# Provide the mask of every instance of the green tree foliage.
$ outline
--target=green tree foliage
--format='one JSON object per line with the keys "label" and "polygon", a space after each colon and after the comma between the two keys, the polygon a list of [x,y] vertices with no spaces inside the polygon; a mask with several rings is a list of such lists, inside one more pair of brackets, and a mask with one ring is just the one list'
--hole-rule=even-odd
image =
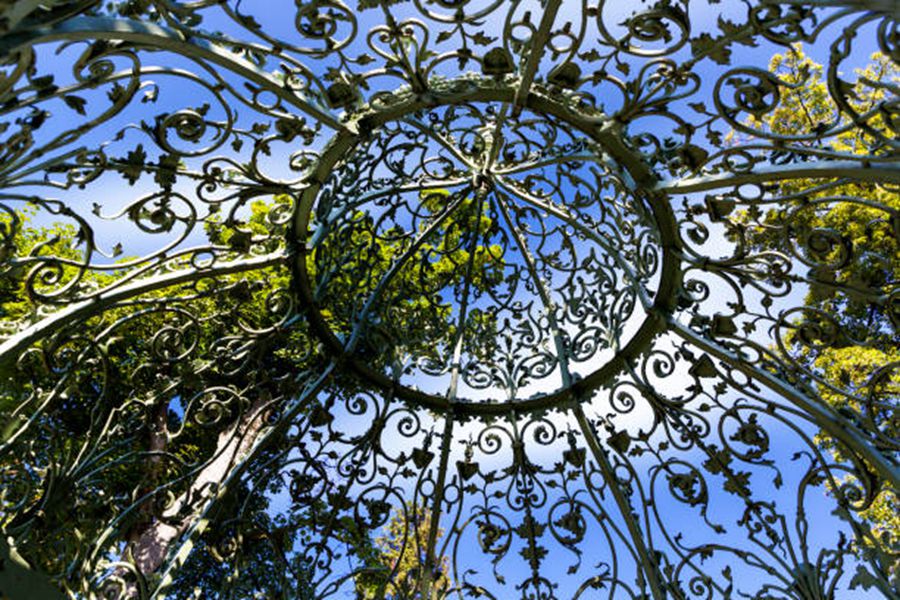
{"label": "green tree foliage", "polygon": [[[191,285],[151,292],[120,304],[69,327],[25,352],[16,365],[4,364],[0,401],[2,405],[2,442],[9,442],[0,461],[0,475],[4,482],[3,512],[19,501],[25,502],[3,526],[28,553],[27,558],[50,573],[61,577],[74,548],[65,546],[57,532],[70,530],[77,539],[99,539],[110,518],[120,517],[119,530],[132,547],[140,546],[141,535],[159,524],[151,492],[215,454],[228,419],[216,417],[216,392],[204,391],[219,380],[215,365],[204,364],[198,357],[209,353],[215,344],[241,327],[263,327],[268,292],[287,281],[286,269],[272,266],[249,275],[229,275],[216,282],[202,280]],[[6,254],[0,285],[0,326],[13,332],[66,306],[50,306],[33,292],[43,293],[41,274],[58,269],[57,285],[73,278],[88,251],[85,232],[67,223],[32,227],[28,208],[5,215],[2,221]],[[86,270],[77,284],[81,291],[99,290],[115,284],[120,274],[115,265],[129,262],[121,256],[105,270]],[[255,203],[242,230],[267,229],[264,243],[285,229],[268,218],[272,207],[285,204],[283,199],[271,205]],[[37,464],[21,464],[16,444],[39,448]],[[192,486],[187,478],[168,487],[176,496]],[[44,398],[62,384],[65,388],[54,403],[44,406]],[[118,515],[118,510],[142,498],[128,515]],[[28,433],[18,436],[29,420]],[[178,359],[187,347],[186,360]]]}
{"label": "green tree foliage", "polygon": [[[427,563],[427,551],[430,533],[432,529],[431,513],[425,508],[408,501],[405,506],[395,508],[390,519],[383,529],[383,533],[375,538],[373,546],[374,554],[370,570],[356,579],[357,596],[362,600],[429,600],[422,595],[420,585],[423,575],[422,571]],[[449,571],[449,558],[445,556],[438,560],[433,573],[429,574],[431,583],[430,598],[443,598],[451,586]],[[436,548],[444,532],[440,528],[436,536]]]}
{"label": "green tree foliage", "polygon": [[[41,464],[22,465],[11,451],[0,460],[0,478],[9,485],[7,499],[23,494],[29,506],[3,525],[29,553],[27,559],[57,577],[79,577],[66,569],[72,549],[42,543],[64,527],[84,540],[99,539],[108,522],[121,508],[137,504],[116,526],[138,568],[152,585],[166,550],[187,524],[160,518],[158,487],[167,484],[169,497],[182,498],[204,482],[204,470],[190,469],[220,454],[238,431],[244,436],[236,455],[250,447],[262,428],[249,422],[254,406],[235,406],[227,366],[204,359],[231,335],[266,329],[291,286],[289,269],[279,265],[155,291],[115,306],[74,326],[87,335],[114,327],[114,336],[102,339],[101,367],[72,375],[62,404],[38,408],[43,393],[57,383],[52,361],[55,339],[44,340],[14,367],[6,366],[0,399],[4,407],[2,428],[8,440],[32,414],[31,439],[44,439]],[[380,340],[388,342],[371,360],[380,369],[451,344],[459,328],[451,302],[421,298],[423,289],[459,286],[470,263],[473,285],[482,290],[500,281],[503,259],[498,248],[483,242],[492,226],[483,206],[468,197],[423,243],[383,291],[393,320],[381,326]],[[297,547],[307,542],[307,533],[330,507],[320,502],[292,521],[268,516],[267,500],[259,493],[246,513],[254,515],[252,522],[231,518],[228,503],[254,494],[237,488],[213,517],[216,523],[177,576],[172,592],[187,597],[195,588],[212,590],[232,586],[228,597],[294,597],[308,586],[310,574]],[[337,334],[349,335],[357,322],[360,303],[410,246],[409,237],[398,232],[376,233],[374,217],[361,211],[353,215],[350,246],[339,236],[327,240],[308,257],[307,268],[335,310],[323,315]],[[12,329],[47,315],[47,308],[29,292],[35,272],[47,261],[70,260],[61,267],[63,279],[79,266],[85,243],[75,226],[30,226],[28,210],[6,214],[2,221],[7,261],[0,285],[0,325]],[[266,374],[314,371],[323,359],[303,322],[256,344],[253,375],[241,383],[261,401],[294,393]],[[205,227],[209,242],[229,250],[235,259],[254,252],[274,252],[283,242],[291,199],[277,196],[270,202],[252,202],[245,220],[211,218]],[[345,545],[367,577],[392,569],[395,590],[409,585],[413,556],[404,550],[398,567],[393,555],[400,529],[409,527],[395,516],[379,539],[350,518],[342,518],[330,537]],[[100,289],[115,283],[119,272],[112,267],[99,274],[87,272],[78,285]],[[450,194],[439,189],[420,195],[426,218],[443,209]],[[477,312],[463,326],[491,332],[490,318]],[[338,253],[340,268],[328,273],[321,272],[322,255]],[[418,544],[431,523],[418,517],[409,538]],[[349,275],[364,269],[370,273],[368,289]],[[70,353],[91,353],[90,345],[68,341]],[[78,511],[70,511],[72,494],[79,494]],[[28,486],[22,483],[24,470],[32,474]]]}
{"label": "green tree foliage", "polygon": [[[432,358],[438,361],[441,353],[462,333],[475,353],[488,355],[494,343],[493,317],[482,310],[470,310],[460,333],[454,302],[441,296],[449,290],[460,290],[470,283],[473,292],[482,292],[502,282],[504,259],[500,245],[487,243],[494,224],[483,203],[471,197],[463,199],[441,227],[418,246],[413,256],[406,259],[405,265],[380,293],[381,301],[367,317],[368,343],[380,346],[372,354],[376,360],[389,360],[396,366],[404,366],[413,358]],[[315,275],[317,288],[322,290],[323,315],[333,330],[342,333],[351,332],[364,302],[376,291],[389,268],[409,250],[416,237],[397,224],[384,231],[379,231],[379,225],[372,214],[356,212],[333,232],[334,239],[309,257],[308,270]],[[430,190],[419,195],[427,215],[438,215],[454,200],[447,190]],[[424,221],[417,228],[424,229]]]}
{"label": "green tree foliage", "polygon": [[[827,403],[850,418],[864,418],[891,439],[900,434],[900,369],[892,367],[900,361],[900,313],[895,299],[887,293],[900,279],[900,249],[897,226],[900,221],[900,196],[892,189],[863,182],[846,182],[824,188],[821,181],[797,180],[778,183],[772,195],[802,197],[802,208],[762,211],[754,206],[743,215],[741,236],[756,250],[778,249],[789,255],[794,254],[809,266],[811,282],[807,291],[803,316],[797,319],[783,349],[789,357],[821,379],[819,394]],[[750,121],[752,127],[783,136],[813,136],[836,122],[849,123],[845,115],[838,116],[822,67],[805,54],[799,44],[786,53],[774,56],[768,68],[781,79],[779,103],[775,109]],[[869,130],[851,125],[831,140],[831,150],[848,154],[870,153],[880,145],[872,130],[891,136],[884,120],[897,117],[877,110],[879,103],[899,93],[900,70],[887,56],[874,54],[870,65],[857,71],[856,85],[838,80],[853,109],[862,116],[876,112],[868,121]],[[894,575],[900,574],[895,562],[900,555],[900,500],[886,489],[859,515],[872,530],[869,539],[882,540],[879,548],[860,548],[860,552],[884,552],[882,564],[894,564]],[[816,438],[820,446],[841,461],[839,446],[824,432]],[[810,138],[811,148],[820,142]],[[849,477],[844,483],[856,483]]]}

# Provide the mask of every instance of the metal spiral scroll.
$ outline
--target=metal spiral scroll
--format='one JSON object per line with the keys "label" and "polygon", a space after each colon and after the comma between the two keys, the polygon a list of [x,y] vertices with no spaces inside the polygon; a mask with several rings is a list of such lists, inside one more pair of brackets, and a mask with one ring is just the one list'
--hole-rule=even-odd
{"label": "metal spiral scroll", "polygon": [[[628,3],[569,0],[28,1],[0,5],[0,528],[21,562],[72,598],[346,598],[788,598],[800,600],[897,596],[900,539],[871,527],[866,511],[897,506],[899,361],[869,362],[842,380],[814,358],[852,346],[868,356],[895,356],[900,342],[900,82],[900,15],[891,2],[676,0]],[[790,105],[791,92],[815,84],[824,106],[808,131],[780,131],[764,123]],[[819,53],[820,71],[790,75],[766,62],[802,42]],[[395,542],[416,559],[410,568],[378,562],[370,546],[399,516]],[[880,80],[854,72],[876,50],[888,75]],[[837,206],[860,230],[852,237],[826,222]],[[867,315],[868,328],[808,299]]]}

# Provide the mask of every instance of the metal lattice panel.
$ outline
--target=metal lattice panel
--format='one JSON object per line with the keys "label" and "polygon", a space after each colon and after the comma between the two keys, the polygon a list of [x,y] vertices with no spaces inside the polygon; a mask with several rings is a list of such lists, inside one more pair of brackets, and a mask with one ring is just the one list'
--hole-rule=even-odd
{"label": "metal lattice panel", "polygon": [[0,523],[16,562],[77,598],[785,598],[800,599],[898,597],[898,399],[900,387],[900,12],[892,0],[844,1],[310,0],[86,1],[0,1],[0,378]]}

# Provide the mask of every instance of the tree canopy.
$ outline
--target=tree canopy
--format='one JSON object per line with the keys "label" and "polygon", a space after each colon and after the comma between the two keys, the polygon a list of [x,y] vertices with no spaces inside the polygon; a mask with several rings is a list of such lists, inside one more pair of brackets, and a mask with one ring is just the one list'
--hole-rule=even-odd
{"label": "tree canopy", "polygon": [[[141,579],[153,580],[173,540],[190,524],[179,514],[192,512],[193,496],[228,473],[221,457],[234,464],[261,433],[259,422],[266,403],[284,393],[266,372],[302,372],[316,369],[307,331],[300,326],[283,333],[271,330],[290,282],[285,268],[274,266],[198,283],[174,293],[168,289],[144,295],[138,302],[144,308],[135,316],[130,307],[112,308],[84,325],[92,331],[104,331],[103,381],[97,382],[88,368],[83,377],[70,382],[62,402],[42,411],[26,435],[56,439],[64,431],[66,446],[45,449],[46,465],[3,464],[7,477],[21,485],[18,470],[28,469],[47,477],[48,486],[26,491],[29,509],[7,526],[29,549],[26,554],[33,564],[57,577],[72,554],[38,542],[64,527],[76,527],[84,537],[101,536],[106,523],[91,513],[70,513],[68,502],[71,490],[88,482],[106,498],[138,501],[114,525],[127,542],[122,558],[132,560]],[[423,506],[406,506],[385,523],[386,535],[376,538],[370,524],[344,516],[328,524],[330,508],[324,499],[296,493],[296,483],[268,482],[265,496],[245,487],[233,491],[209,535],[176,577],[173,594],[188,594],[195,586],[215,590],[224,581],[233,581],[224,597],[295,597],[311,585],[302,547],[324,527],[359,564],[361,594],[408,598],[414,591],[412,547],[421,545],[431,528]],[[475,252],[475,286],[488,286],[497,278],[488,262],[504,260],[496,248],[484,246],[477,232],[489,229],[490,220],[471,198],[434,233],[383,293],[398,298],[392,305],[393,322],[383,324],[377,341],[397,346],[395,353],[378,353],[401,364],[410,352],[430,352],[435,343],[449,343],[458,336],[452,306],[410,294],[410,280],[424,272],[437,288],[461,284],[460,268]],[[337,235],[307,258],[310,270],[321,280],[328,279],[329,304],[341,310],[327,315],[334,330],[348,334],[359,319],[359,304],[371,291],[354,278],[354,261],[364,260],[372,289],[409,246],[400,231],[392,244],[373,234],[374,218],[358,212],[346,220],[353,225],[350,240]],[[252,243],[274,252],[285,229],[278,216],[291,203],[290,197],[280,196],[269,202],[253,201],[245,221],[207,222],[206,229],[211,244],[233,247]],[[29,226],[27,208],[5,220],[14,250],[40,264],[41,251],[59,250],[77,257],[81,243],[73,226]],[[30,376],[5,380],[3,397],[6,419],[28,418],[27,404],[40,388],[53,352],[52,344],[21,358],[18,370]],[[26,292],[29,270],[21,268],[7,271],[2,316],[7,321],[27,319],[39,309]],[[260,331],[259,347],[225,353],[219,364],[177,360],[183,356],[215,353],[235,331]],[[270,495],[290,490],[296,507],[285,517],[266,517]],[[432,189],[419,195],[424,210],[435,215],[444,209],[450,192]],[[250,351],[255,355],[255,370],[247,375],[225,363]],[[321,256],[336,254],[340,267],[320,273]],[[248,406],[235,385],[240,379],[255,399]],[[107,284],[115,278],[114,270],[98,282],[85,277],[82,286]],[[323,479],[335,465],[326,457],[320,466]],[[127,566],[111,578],[132,579]],[[433,244],[451,250],[434,259]],[[304,412],[325,411],[312,401]],[[334,386],[352,388],[352,380],[334,382]],[[236,500],[244,495],[253,499],[249,507]],[[87,368],[92,358],[76,355],[78,360]],[[59,471],[54,478],[40,471],[50,468]],[[287,451],[276,447],[270,451],[274,457]],[[283,342],[272,352],[276,337]],[[159,363],[167,365],[160,378]],[[153,366],[152,377],[142,375]]]}
{"label": "tree canopy", "polygon": [[[779,183],[776,194],[781,197],[802,197],[803,203],[789,211],[781,208],[748,210],[733,236],[743,239],[750,250],[777,250],[797,257],[808,267],[811,279],[802,307],[779,353],[819,376],[818,392],[823,400],[844,414],[859,415],[888,438],[896,438],[900,431],[900,316],[894,296],[883,294],[886,284],[900,280],[900,244],[894,231],[900,222],[900,196],[893,190],[859,182],[839,182],[829,185],[816,185],[811,179]],[[774,56],[768,68],[783,81],[781,102],[776,109],[749,124],[783,136],[809,136],[836,119],[829,97],[822,65],[815,63],[798,44],[787,53]],[[860,553],[877,553],[882,564],[894,573],[896,583],[900,584],[900,501],[894,491],[885,490],[860,515],[871,530],[859,534]],[[900,68],[886,56],[876,52],[869,65],[857,72],[861,81],[873,82],[850,93],[854,109],[860,114],[869,113],[900,87]],[[850,154],[864,153],[878,143],[864,128],[849,127],[831,143],[833,150]],[[842,458],[833,438],[823,431],[817,439],[821,447]],[[885,119],[896,118],[885,112],[868,122],[870,127],[887,134]],[[861,483],[850,476],[841,483],[853,486]]]}

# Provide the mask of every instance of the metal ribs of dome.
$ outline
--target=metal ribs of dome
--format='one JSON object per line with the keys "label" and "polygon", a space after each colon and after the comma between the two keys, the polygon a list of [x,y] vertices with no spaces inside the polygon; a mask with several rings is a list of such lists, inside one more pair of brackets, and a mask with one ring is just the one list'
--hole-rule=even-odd
{"label": "metal ribs of dome", "polygon": [[[529,140],[526,133],[518,137],[532,152],[505,162],[496,158],[514,136],[504,128],[516,129],[505,112],[513,103],[516,87],[490,78],[466,77],[437,83],[425,94],[399,92],[372,107],[362,107],[348,121],[348,131],[337,135],[311,168],[310,184],[300,197],[294,231],[301,249],[294,267],[301,304],[329,309],[327,289],[321,290],[307,271],[309,253],[329,239],[331,223],[352,210],[368,211],[371,207],[356,201],[354,195],[364,196],[380,190],[377,180],[359,186],[365,154],[360,148],[383,134],[384,124],[409,122],[437,147],[424,149],[418,173],[389,172],[397,189],[459,186],[471,182],[469,194],[476,195],[477,180],[482,174],[492,189],[499,184],[514,196],[518,185],[530,207],[545,216],[559,219],[573,234],[600,245],[599,252],[616,262],[617,274],[632,291],[637,310],[645,312],[642,322],[609,359],[582,376],[568,372],[572,340],[555,325],[558,346],[555,359],[569,380],[556,390],[520,397],[501,386],[491,390],[492,398],[478,402],[440,392],[428,393],[414,386],[401,385],[389,375],[373,370],[365,357],[358,357],[337,337],[316,309],[308,317],[327,347],[366,380],[383,389],[395,388],[397,396],[438,410],[452,403],[457,414],[501,414],[505,412],[552,408],[585,398],[590,390],[611,380],[622,368],[623,363],[638,356],[662,329],[664,314],[672,312],[678,261],[671,251],[662,251],[662,244],[675,245],[675,220],[664,194],[650,194],[635,181],[656,181],[637,153],[628,149],[613,132],[617,126],[596,109],[568,101],[565,94],[533,90],[525,101],[526,113],[518,116],[515,122],[537,119],[554,130],[568,128],[569,147],[558,150],[552,147],[536,150],[538,140]],[[525,182],[503,178],[503,173],[538,171],[555,162],[566,163],[566,153],[572,153],[571,162],[582,162],[607,171],[586,174],[596,179],[588,201],[599,205],[610,200],[601,196],[601,177],[616,177],[614,195],[631,197],[621,210],[632,211],[647,230],[642,238],[629,241],[599,230],[603,223],[590,217],[591,206],[570,207],[566,193],[557,189],[547,196],[529,197]],[[429,122],[428,117],[443,107],[464,107],[477,112],[494,103],[501,108],[482,127],[500,132],[496,148],[484,150],[484,156],[470,157],[454,145],[463,140],[442,137],[428,129],[441,121],[442,130],[451,128],[438,117]],[[564,312],[564,302],[539,277],[531,283],[540,288],[541,315]],[[426,160],[448,160],[446,154],[459,162],[458,170],[442,178],[426,172]],[[652,258],[651,272],[635,273],[628,262],[638,266],[643,253]],[[324,187],[332,187],[326,209],[322,209],[320,196]],[[473,123],[464,123],[458,132],[461,137],[472,132]],[[374,157],[390,153],[390,145],[375,147]],[[483,163],[493,152],[497,168],[486,168]],[[313,212],[324,215],[316,228],[311,225]],[[658,290],[648,289],[650,277],[658,281]],[[538,274],[525,268],[524,275],[533,279]],[[348,180],[340,175],[345,169],[354,176]],[[593,353],[578,360],[595,362]],[[572,146],[584,145],[580,156]],[[368,315],[353,315],[364,323]],[[366,165],[368,173],[376,166]],[[514,357],[522,362],[529,357]],[[569,302],[578,305],[578,297]]]}

